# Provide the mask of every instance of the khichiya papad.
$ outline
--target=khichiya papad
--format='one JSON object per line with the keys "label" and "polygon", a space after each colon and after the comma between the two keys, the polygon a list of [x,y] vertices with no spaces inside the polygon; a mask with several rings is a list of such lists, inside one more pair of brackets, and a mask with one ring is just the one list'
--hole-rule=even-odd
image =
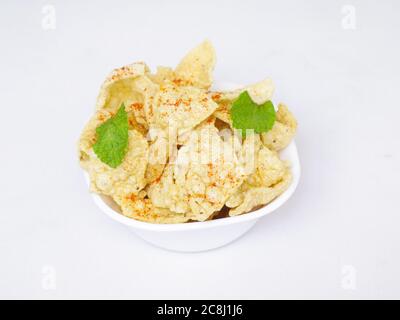
{"label": "khichiya papad", "polygon": [[280,159],[279,152],[289,144],[295,135],[297,126],[296,120],[285,104],[278,104],[277,109],[272,103],[274,83],[269,79],[231,91],[215,91],[211,88],[213,81],[213,72],[216,60],[214,48],[208,40],[188,52],[175,69],[159,66],[154,74],[144,62],[137,62],[112,71],[102,85],[97,99],[95,112],[84,128],[79,141],[79,154],[80,164],[90,178],[91,191],[110,198],[119,206],[121,214],[134,219],[151,223],[181,223],[193,221],[205,221],[218,218],[244,214],[269,203],[285,191],[291,183],[292,176],[289,163]]}

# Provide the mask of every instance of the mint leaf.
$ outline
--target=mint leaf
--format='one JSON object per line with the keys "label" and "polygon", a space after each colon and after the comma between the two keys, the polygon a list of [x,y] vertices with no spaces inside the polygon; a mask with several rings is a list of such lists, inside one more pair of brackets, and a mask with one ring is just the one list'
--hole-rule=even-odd
{"label": "mint leaf", "polygon": [[114,116],[96,128],[96,135],[97,139],[95,144],[93,145],[93,149],[98,158],[104,163],[113,168],[118,167],[122,162],[128,150],[128,117],[123,102],[121,107]]}
{"label": "mint leaf", "polygon": [[253,129],[257,133],[261,133],[269,131],[273,126],[275,122],[276,116],[274,107],[272,101],[267,101],[260,105],[256,104],[251,98],[248,92],[244,90],[239,96],[233,103],[230,111],[233,124],[234,128],[242,130],[243,137],[247,136],[246,135],[246,129]]}

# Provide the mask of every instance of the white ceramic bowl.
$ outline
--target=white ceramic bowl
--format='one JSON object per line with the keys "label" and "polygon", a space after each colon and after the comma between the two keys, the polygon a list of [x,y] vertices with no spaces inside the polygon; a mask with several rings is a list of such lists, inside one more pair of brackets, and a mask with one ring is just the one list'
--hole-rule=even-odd
{"label": "white ceramic bowl", "polygon": [[[292,141],[289,146],[280,152],[280,157],[285,160],[289,160],[291,164],[291,170],[293,175],[293,179],[291,184],[287,190],[269,204],[259,209],[249,213],[237,216],[218,219],[209,221],[174,224],[154,224],[135,220],[127,217],[118,212],[118,208],[106,197],[93,193],[92,196],[95,203],[100,209],[112,219],[128,227],[143,239],[148,242],[158,247],[170,250],[184,252],[196,252],[208,250],[223,246],[233,241],[241,236],[249,230],[259,219],[276,210],[288,200],[294,192],[299,182],[301,169],[296,144]],[[239,86],[232,84],[225,83],[218,86],[218,90],[230,90]],[[86,172],[84,177],[89,185],[89,178]]]}

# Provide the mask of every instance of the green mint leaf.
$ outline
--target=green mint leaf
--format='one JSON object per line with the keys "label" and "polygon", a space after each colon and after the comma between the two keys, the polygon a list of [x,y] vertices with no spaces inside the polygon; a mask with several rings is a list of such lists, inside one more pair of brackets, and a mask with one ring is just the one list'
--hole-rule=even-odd
{"label": "green mint leaf", "polygon": [[97,137],[96,142],[93,146],[93,149],[98,158],[104,163],[113,168],[118,167],[122,162],[128,150],[128,117],[123,103],[117,113],[111,118],[96,128],[96,135]]}
{"label": "green mint leaf", "polygon": [[253,129],[257,133],[261,133],[269,131],[273,126],[275,122],[276,116],[274,107],[272,101],[267,101],[260,105],[256,104],[251,98],[248,92],[244,90],[239,96],[233,103],[231,109],[231,117],[234,128],[242,130],[243,137],[247,136],[246,135],[246,129]]}

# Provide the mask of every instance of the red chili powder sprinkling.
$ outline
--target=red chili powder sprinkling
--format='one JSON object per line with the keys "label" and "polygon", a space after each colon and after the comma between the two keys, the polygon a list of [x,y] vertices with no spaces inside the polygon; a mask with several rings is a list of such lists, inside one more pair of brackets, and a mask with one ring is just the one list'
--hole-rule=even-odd
{"label": "red chili powder sprinkling", "polygon": [[178,86],[182,84],[183,80],[178,78],[179,79],[173,79],[172,82],[176,85]]}
{"label": "red chili powder sprinkling", "polygon": [[161,176],[157,178],[154,182],[154,184],[156,184],[160,183],[161,179]]}
{"label": "red chili powder sprinkling", "polygon": [[137,196],[135,194],[131,194],[126,197],[127,200],[136,201],[137,200]]}
{"label": "red chili powder sprinkling", "polygon": [[220,93],[216,93],[212,95],[212,99],[215,100],[219,100],[221,98],[221,94]]}
{"label": "red chili powder sprinkling", "polygon": [[180,105],[180,104],[184,101],[180,98],[176,100],[174,104],[176,107]]}
{"label": "red chili powder sprinkling", "polygon": [[139,110],[143,109],[143,104],[141,103],[135,102],[137,103],[132,103],[130,106],[131,109],[134,110]]}
{"label": "red chili powder sprinkling", "polygon": [[[177,107],[182,104],[186,106],[190,106],[190,105],[192,101],[191,97],[186,100],[182,99],[183,98],[179,98],[175,101],[176,102],[172,104],[176,107]],[[168,100],[167,103],[168,104],[169,104]]]}
{"label": "red chili powder sprinkling", "polygon": [[209,170],[208,173],[208,177],[212,177],[213,176],[213,172],[212,171],[213,167],[212,163],[208,163],[207,165]]}

